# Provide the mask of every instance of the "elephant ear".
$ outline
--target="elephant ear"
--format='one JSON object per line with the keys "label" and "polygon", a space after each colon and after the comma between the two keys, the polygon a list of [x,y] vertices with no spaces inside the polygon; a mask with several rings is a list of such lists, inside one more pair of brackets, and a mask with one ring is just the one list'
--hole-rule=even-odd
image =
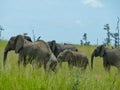
{"label": "elephant ear", "polygon": [[15,51],[15,53],[19,53],[20,49],[23,48],[24,44],[24,40],[23,36],[19,35],[16,37],[16,38]]}
{"label": "elephant ear", "polygon": [[52,51],[54,51],[56,46],[56,41],[54,39],[52,42]]}
{"label": "elephant ear", "polygon": [[105,46],[103,44],[100,49],[100,57],[103,57],[105,53]]}

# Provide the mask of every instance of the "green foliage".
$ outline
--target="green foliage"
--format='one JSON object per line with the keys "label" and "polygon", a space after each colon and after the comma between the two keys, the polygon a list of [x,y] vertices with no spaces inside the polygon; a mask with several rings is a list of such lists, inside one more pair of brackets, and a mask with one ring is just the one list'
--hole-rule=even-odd
{"label": "green foliage", "polygon": [[[9,52],[8,58],[6,63],[6,67],[4,71],[2,67],[3,52],[6,42],[2,42],[1,44],[0,42],[0,90],[119,90],[120,88],[120,74],[118,74],[117,69],[113,67],[111,69],[110,73],[105,72],[103,67],[102,64],[102,59],[98,57],[99,58],[95,58],[94,63],[94,70],[92,71],[90,70],[90,66],[88,66],[86,71],[84,72],[80,72],[82,71],[78,68],[74,67],[73,69],[69,69],[67,65],[67,63],[63,63],[63,65],[61,68],[58,64],[57,69],[57,71],[55,72],[44,72],[43,66],[42,68],[33,70],[32,66],[29,63],[25,69],[21,64],[20,70],[18,67],[17,62],[18,59],[17,58],[18,56],[13,52]],[[88,56],[90,62],[90,57],[93,50],[94,50],[95,46],[82,46],[76,45],[76,46],[80,51],[85,52]]]}

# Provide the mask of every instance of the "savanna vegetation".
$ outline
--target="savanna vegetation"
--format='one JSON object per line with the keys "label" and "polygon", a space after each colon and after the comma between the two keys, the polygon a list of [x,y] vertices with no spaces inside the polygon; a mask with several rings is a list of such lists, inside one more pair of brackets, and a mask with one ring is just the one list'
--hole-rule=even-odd
{"label": "savanna vegetation", "polygon": [[[21,65],[20,70],[18,67],[17,63],[18,57],[13,51],[9,52],[6,64],[6,68],[4,70],[2,65],[3,61],[3,54],[4,48],[7,42],[5,41],[1,41],[0,44],[0,90],[119,90],[120,88],[120,75],[115,67],[113,67],[111,68],[110,73],[106,72],[105,71],[102,64],[102,58],[97,57],[94,61],[94,68],[92,72],[90,69],[90,64],[85,72],[81,72],[81,70],[80,69],[75,67],[72,69],[71,70],[67,67],[67,63],[63,63],[62,69],[58,64],[57,68],[57,71],[55,72],[44,72],[43,66],[42,68],[33,70],[32,65],[28,64],[26,68],[25,68]],[[79,50],[85,52],[88,56],[89,60],[89,64],[90,62],[90,58],[91,54],[95,47],[96,46],[84,46],[76,45],[76,46]]]}

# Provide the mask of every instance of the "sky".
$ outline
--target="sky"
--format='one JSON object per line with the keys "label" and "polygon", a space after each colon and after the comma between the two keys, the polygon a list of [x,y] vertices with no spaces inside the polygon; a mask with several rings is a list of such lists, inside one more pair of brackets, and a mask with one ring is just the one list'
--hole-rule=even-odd
{"label": "sky", "polygon": [[118,31],[116,29],[117,17],[120,17],[120,0],[0,0],[0,12],[1,10],[0,17],[0,24],[5,29],[2,33],[2,38],[8,41],[11,36],[19,35],[18,34],[28,33],[29,36],[33,37],[32,30],[34,30],[34,33],[36,37],[42,36],[40,38],[46,41],[56,40],[56,42],[62,43],[66,42],[67,43],[71,43],[78,44],[81,42],[79,41],[83,39],[83,34],[87,32],[87,40],[91,42],[91,44],[97,44],[97,40],[98,40],[98,44],[102,44],[104,40],[107,36],[106,37],[106,32],[107,31],[103,30],[105,24],[109,24],[110,26],[110,31],[114,33]]}

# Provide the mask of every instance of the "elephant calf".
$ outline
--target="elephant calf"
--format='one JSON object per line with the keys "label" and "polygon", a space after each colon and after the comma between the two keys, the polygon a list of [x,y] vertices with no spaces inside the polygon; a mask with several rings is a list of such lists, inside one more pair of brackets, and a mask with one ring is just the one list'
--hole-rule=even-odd
{"label": "elephant calf", "polygon": [[77,51],[65,50],[59,54],[57,58],[58,60],[58,62],[68,62],[68,66],[71,67],[76,66],[77,67],[81,67],[83,71],[84,70],[85,70],[87,66],[89,63],[88,59],[86,55],[78,51],[76,52]]}

